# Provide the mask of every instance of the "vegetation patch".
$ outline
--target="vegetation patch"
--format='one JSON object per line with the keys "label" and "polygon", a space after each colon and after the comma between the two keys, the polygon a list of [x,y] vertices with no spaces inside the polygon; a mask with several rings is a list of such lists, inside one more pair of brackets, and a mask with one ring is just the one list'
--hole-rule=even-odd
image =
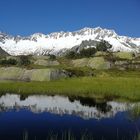
{"label": "vegetation patch", "polygon": [[126,78],[116,77],[112,78],[108,77],[108,78],[99,77],[95,78],[89,77],[85,77],[81,78],[70,78],[56,81],[44,82],[1,82],[0,85],[0,93],[15,93],[28,95],[31,94],[39,94],[56,95],[73,96],[77,96],[94,98],[111,99],[122,99],[136,101],[140,101],[140,93],[139,95],[140,87],[140,79],[138,78]]}
{"label": "vegetation patch", "polygon": [[95,41],[91,40],[87,41],[82,41],[82,43],[77,47],[81,48],[83,48],[78,51],[74,50],[76,51],[69,51],[65,56],[66,58],[71,59],[75,59],[87,57],[93,57],[96,53],[97,52],[108,52],[112,47],[108,42],[104,41],[98,42],[100,43],[95,43]]}

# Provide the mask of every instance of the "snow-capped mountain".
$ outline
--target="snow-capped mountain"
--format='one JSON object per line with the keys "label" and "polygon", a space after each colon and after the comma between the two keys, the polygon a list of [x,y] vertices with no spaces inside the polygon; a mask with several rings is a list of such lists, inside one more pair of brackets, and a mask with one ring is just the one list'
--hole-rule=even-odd
{"label": "snow-capped mountain", "polygon": [[[16,36],[16,37],[5,34],[0,32],[0,44],[1,48],[7,52],[12,55],[19,55],[23,54],[25,55],[32,54],[36,54],[41,55],[49,53],[52,54],[61,54],[67,50],[70,50],[78,46],[83,42],[81,41],[92,40],[96,42],[96,43],[102,41],[100,40],[104,40],[106,41],[113,46],[111,51],[128,51],[139,52],[140,50],[140,38],[133,38],[124,36],[120,36],[116,34],[114,30],[109,30],[98,27],[96,28],[86,28],[73,32],[57,32],[46,35],[45,34],[37,33],[27,37]],[[84,46],[87,47],[89,46]],[[94,47],[96,46],[91,46]]]}

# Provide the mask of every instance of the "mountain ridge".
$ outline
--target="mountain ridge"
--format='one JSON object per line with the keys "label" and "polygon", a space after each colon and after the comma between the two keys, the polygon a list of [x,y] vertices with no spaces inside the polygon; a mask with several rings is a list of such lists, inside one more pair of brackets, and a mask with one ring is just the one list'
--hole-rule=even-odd
{"label": "mountain ridge", "polygon": [[[111,51],[115,51],[140,52],[140,38],[136,38],[124,36],[120,36],[113,30],[104,29],[100,27],[92,28],[90,28],[86,27],[82,29],[77,31],[71,32],[62,32],[64,31],[58,32],[54,32],[46,35],[42,33],[35,33],[32,35],[25,37],[19,36],[13,36],[0,32],[0,44],[1,48],[11,55],[24,55],[35,54],[40,55],[51,54],[60,55],[67,50],[70,50],[79,45],[79,47],[82,42],[88,40],[86,41],[92,40],[98,42],[104,40],[106,41],[113,46],[111,50]],[[95,47],[97,46],[93,46],[91,47]],[[89,46],[84,46],[87,47]]]}

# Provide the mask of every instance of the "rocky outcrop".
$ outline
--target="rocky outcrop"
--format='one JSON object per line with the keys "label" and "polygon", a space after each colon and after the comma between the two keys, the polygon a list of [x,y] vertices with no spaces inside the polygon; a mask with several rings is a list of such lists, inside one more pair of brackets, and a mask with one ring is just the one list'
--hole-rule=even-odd
{"label": "rocky outcrop", "polygon": [[11,80],[28,81],[47,81],[54,80],[67,77],[68,76],[66,72],[62,70],[56,69],[35,69],[29,70],[21,68],[15,67],[2,67],[4,68],[0,68],[0,80]]}
{"label": "rocky outcrop", "polygon": [[57,60],[53,61],[49,60],[45,60],[41,59],[43,60],[38,60],[34,62],[35,65],[46,66],[58,66],[59,64],[59,62]]}
{"label": "rocky outcrop", "polygon": [[125,53],[128,55],[124,56],[121,56],[123,54],[121,53],[117,53],[121,55],[119,56],[113,61],[111,59],[109,60],[104,57],[105,56],[98,56],[90,58],[84,58],[80,59],[72,60],[72,66],[75,67],[87,67],[98,70],[102,70],[115,69],[123,70],[132,69],[140,69],[140,60],[138,59],[139,60],[135,59],[132,59],[131,55],[128,54],[130,53]]}
{"label": "rocky outcrop", "polygon": [[93,58],[86,58],[74,60],[72,61],[72,65],[75,67],[90,67],[94,69],[110,69],[111,67],[111,62],[107,61],[102,57],[95,57]]}
{"label": "rocky outcrop", "polygon": [[9,56],[9,54],[0,47],[0,55],[5,56]]}

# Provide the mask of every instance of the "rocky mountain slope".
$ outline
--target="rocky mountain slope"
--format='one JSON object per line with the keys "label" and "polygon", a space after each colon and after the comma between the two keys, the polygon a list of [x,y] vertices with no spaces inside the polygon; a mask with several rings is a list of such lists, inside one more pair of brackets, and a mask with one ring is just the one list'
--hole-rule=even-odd
{"label": "rocky mountain slope", "polygon": [[[90,47],[95,47],[97,43],[101,41],[101,40],[105,40],[106,41],[113,46],[111,50],[114,51],[128,51],[139,52],[140,50],[140,38],[133,38],[124,36],[120,36],[116,34],[114,30],[109,30],[98,27],[96,28],[86,28],[73,32],[57,32],[46,35],[45,34],[37,33],[27,37],[16,36],[16,37],[8,35],[4,33],[0,33],[0,44],[1,48],[10,54],[13,55],[20,55],[25,54],[23,55],[34,54],[40,55],[49,54],[62,55],[65,51],[73,49],[81,46],[82,41],[87,41],[92,40],[93,44],[94,45],[90,45]],[[85,45],[84,47],[89,47]]]}
{"label": "rocky mountain slope", "polygon": [[8,56],[9,54],[0,47],[0,55],[4,55]]}

